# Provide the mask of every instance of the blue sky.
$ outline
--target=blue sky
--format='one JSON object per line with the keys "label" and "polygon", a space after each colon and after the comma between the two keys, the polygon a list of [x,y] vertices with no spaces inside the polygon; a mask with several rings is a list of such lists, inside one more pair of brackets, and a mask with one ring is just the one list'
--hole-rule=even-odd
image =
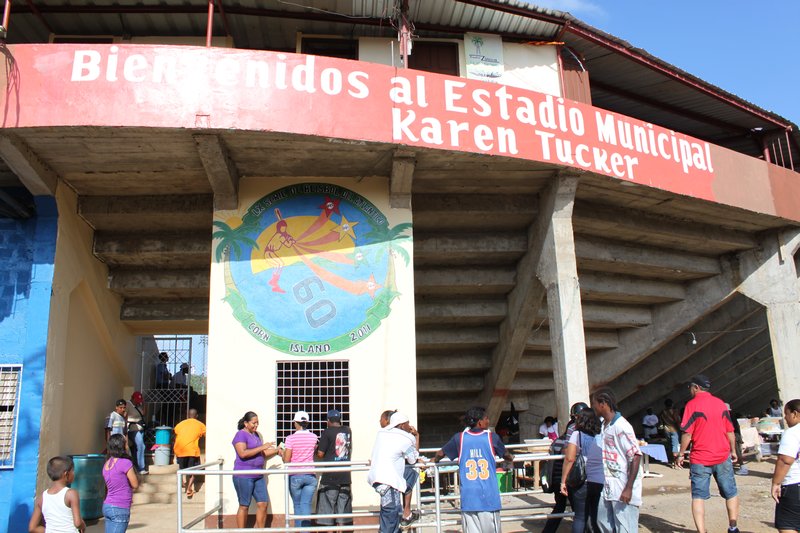
{"label": "blue sky", "polygon": [[655,56],[729,92],[788,119],[800,124],[800,99],[797,95],[800,87],[800,71],[796,58],[800,28],[800,0],[733,1],[729,0],[672,0],[660,2],[649,0],[530,0],[532,4],[568,12],[577,18],[601,30],[623,39]]}

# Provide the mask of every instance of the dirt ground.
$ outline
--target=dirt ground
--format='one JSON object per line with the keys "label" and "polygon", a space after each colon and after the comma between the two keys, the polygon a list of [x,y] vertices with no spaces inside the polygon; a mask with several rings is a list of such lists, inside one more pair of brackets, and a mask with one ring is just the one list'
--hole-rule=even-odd
{"label": "dirt ground", "polygon": [[[663,478],[647,478],[643,480],[643,504],[640,511],[639,532],[668,533],[672,532],[689,533],[696,531],[691,514],[691,503],[689,473],[688,469],[674,470],[665,465],[651,464],[651,472],[663,474]],[[774,502],[769,494],[770,483],[775,462],[773,457],[762,462],[748,462],[749,476],[736,476],[740,502],[739,528],[742,533],[750,533],[776,531],[773,527],[774,509]],[[727,529],[728,524],[724,501],[719,495],[714,482],[711,481],[711,499],[706,501],[706,526],[709,533],[724,533]],[[540,522],[504,523],[504,532],[523,531],[540,532],[544,524]],[[571,520],[563,520],[558,533],[570,532]]]}

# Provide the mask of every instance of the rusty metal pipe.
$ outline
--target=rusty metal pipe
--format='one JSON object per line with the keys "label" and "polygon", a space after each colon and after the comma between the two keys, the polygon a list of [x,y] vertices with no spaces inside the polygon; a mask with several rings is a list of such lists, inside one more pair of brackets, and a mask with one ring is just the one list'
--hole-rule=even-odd
{"label": "rusty metal pipe", "polygon": [[5,0],[4,10],[2,22],[2,26],[5,31],[7,36],[9,24],[10,15],[11,7],[11,0]]}
{"label": "rusty metal pipe", "polygon": [[213,28],[214,2],[214,0],[208,0],[208,13],[207,20],[206,43],[206,47],[211,47]]}

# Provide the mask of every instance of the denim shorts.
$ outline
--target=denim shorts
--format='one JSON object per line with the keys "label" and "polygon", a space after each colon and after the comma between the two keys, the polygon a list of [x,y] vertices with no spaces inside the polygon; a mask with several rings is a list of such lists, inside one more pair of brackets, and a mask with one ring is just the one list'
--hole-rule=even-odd
{"label": "denim shorts", "polygon": [[710,499],[710,494],[709,490],[710,484],[710,477],[714,477],[722,497],[727,500],[737,496],[737,490],[732,463],[730,457],[722,463],[716,465],[708,466],[697,464],[691,464],[690,470],[691,490],[692,499]]}
{"label": "denim shorts", "polygon": [[404,479],[406,482],[407,487],[405,493],[406,494],[410,493],[416,485],[419,478],[419,473],[411,464],[406,464],[404,471]]}
{"label": "denim shorts", "polygon": [[234,476],[233,481],[238,500],[240,506],[248,507],[254,497],[257,503],[268,502],[268,498],[265,479],[261,476],[254,478]]}

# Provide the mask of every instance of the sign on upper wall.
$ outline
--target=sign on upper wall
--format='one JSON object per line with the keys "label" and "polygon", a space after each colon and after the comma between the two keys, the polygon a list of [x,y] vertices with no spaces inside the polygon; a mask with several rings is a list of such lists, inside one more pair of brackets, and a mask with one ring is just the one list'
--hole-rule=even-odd
{"label": "sign on upper wall", "polygon": [[225,298],[235,319],[255,338],[264,344],[287,354],[300,355],[324,355],[347,349],[370,336],[390,314],[392,302],[399,296],[396,279],[398,268],[409,268],[410,255],[402,243],[410,241],[411,223],[401,223],[391,227],[385,215],[366,198],[342,186],[318,183],[301,183],[282,188],[266,195],[252,204],[243,216],[214,222],[215,258],[224,266]]}
{"label": "sign on upper wall", "polygon": [[[6,90],[1,93],[4,128],[76,126],[122,126],[269,131],[386,143],[518,158],[596,173],[689,196],[797,219],[798,194],[786,194],[798,188],[797,180],[775,177],[763,162],[647,122],[577,102],[516,87],[355,61],[275,52],[184,47],[121,45],[8,45],[14,68],[4,71]],[[741,173],[744,165],[759,164],[755,172]]]}
{"label": "sign on upper wall", "polygon": [[464,43],[466,54],[466,70],[468,78],[485,81],[495,81],[502,76],[504,71],[502,38],[497,35],[473,33],[466,33],[464,37]]}

